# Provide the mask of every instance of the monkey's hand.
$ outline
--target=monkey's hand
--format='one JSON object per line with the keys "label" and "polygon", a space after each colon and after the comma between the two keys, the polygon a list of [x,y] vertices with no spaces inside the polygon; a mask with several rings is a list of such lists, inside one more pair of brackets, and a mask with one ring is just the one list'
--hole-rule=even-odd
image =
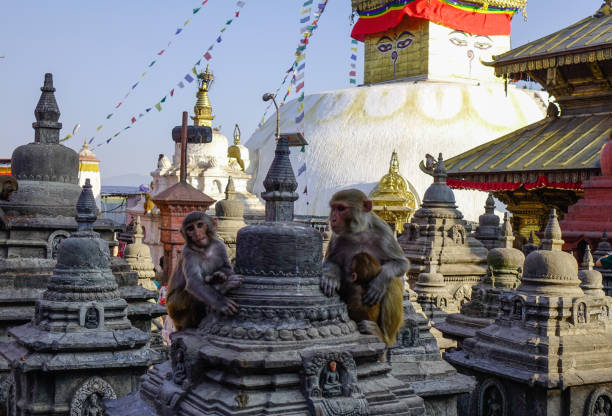
{"label": "monkey's hand", "polygon": [[341,278],[341,272],[340,267],[333,263],[325,261],[323,265],[323,274],[321,279],[320,286],[325,295],[329,297],[333,296],[335,292],[339,290],[340,286]]}
{"label": "monkey's hand", "polygon": [[228,277],[226,282],[224,284],[222,289],[222,293],[224,294],[233,289],[240,287],[244,278],[240,275],[233,274]]}
{"label": "monkey's hand", "polygon": [[222,299],[219,303],[219,305],[211,305],[212,308],[218,312],[224,315],[231,316],[238,312],[238,306],[236,302],[226,297],[222,297]]}
{"label": "monkey's hand", "polygon": [[368,306],[372,306],[380,303],[386,292],[389,284],[390,279],[382,272],[368,284],[368,288],[363,297],[363,303]]}

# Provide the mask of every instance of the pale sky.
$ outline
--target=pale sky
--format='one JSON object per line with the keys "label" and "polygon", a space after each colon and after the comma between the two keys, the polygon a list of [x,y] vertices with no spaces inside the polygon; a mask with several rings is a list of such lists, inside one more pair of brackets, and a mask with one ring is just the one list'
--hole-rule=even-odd
{"label": "pale sky", "polygon": [[[96,136],[93,145],[102,142],[131,123],[131,117],[146,114],[129,129],[94,151],[101,160],[102,178],[128,174],[148,175],[156,166],[158,153],[172,154],[171,129],[180,123],[182,111],[187,110],[192,114],[196,90],[195,82],[181,89],[177,85],[213,43],[210,65],[215,77],[210,96],[216,118],[213,122],[231,141],[235,122],[240,125],[244,143],[256,128],[267,105],[260,99],[264,92],[275,91],[292,62],[300,37],[300,12],[303,0],[246,0],[238,19],[233,15],[237,9],[235,0],[210,0],[194,15],[192,10],[200,6],[203,0],[108,0],[100,2],[76,0],[2,0],[0,7],[0,57],[0,107],[0,158],[9,158],[15,147],[33,141],[34,110],[46,71],[53,73],[57,100],[61,111],[62,137],[71,132],[76,122],[82,125],[76,137],[64,143],[78,151],[84,140]],[[350,53],[350,0],[330,0],[306,51],[305,94],[349,87]],[[527,23],[519,13],[513,19],[512,45],[515,47],[567,26],[595,12],[601,4],[600,0],[529,0]],[[161,112],[153,109],[147,114],[144,109],[153,107],[164,95],[168,96]],[[358,58],[358,84],[362,81],[363,53],[360,44]],[[227,27],[220,43],[215,42],[223,27]],[[103,183],[103,185],[138,185],[133,183]],[[97,135],[96,128],[101,123],[104,127]],[[284,95],[288,83],[278,95]],[[118,109],[114,108],[120,101],[124,102]],[[191,17],[190,23],[184,27],[184,22]],[[235,18],[228,27],[226,20]],[[105,117],[114,111],[110,121]],[[184,30],[175,36],[178,27]],[[167,95],[174,87],[174,96]]]}

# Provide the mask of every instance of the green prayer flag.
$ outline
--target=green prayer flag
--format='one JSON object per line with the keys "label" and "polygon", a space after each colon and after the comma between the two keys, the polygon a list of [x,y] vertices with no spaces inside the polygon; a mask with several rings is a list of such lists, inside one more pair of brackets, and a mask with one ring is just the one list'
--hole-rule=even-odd
{"label": "green prayer flag", "polygon": [[155,64],[156,60],[152,61],[149,65],[149,67],[151,67]]}
{"label": "green prayer flag", "polygon": [[162,107],[160,103],[156,103],[154,107],[159,111],[162,111]]}
{"label": "green prayer flag", "polygon": [[130,128],[132,126],[128,126],[123,129],[126,130]]}
{"label": "green prayer flag", "polygon": [[356,80],[354,79],[350,79],[350,84],[356,84]]}
{"label": "green prayer flag", "polygon": [[192,71],[197,77],[198,75],[198,73],[195,65],[192,69]]}
{"label": "green prayer flag", "polygon": [[117,137],[120,133],[121,132],[118,132],[114,134],[113,137]]}
{"label": "green prayer flag", "polygon": [[111,114],[107,115],[106,119],[110,119],[112,117],[113,113],[109,113]]}
{"label": "green prayer flag", "polygon": [[303,91],[300,97],[298,97],[298,102],[303,102],[304,98],[304,94]]}
{"label": "green prayer flag", "polygon": [[164,103],[166,100],[167,96],[165,96],[159,101],[162,103]]}
{"label": "green prayer flag", "polygon": [[305,152],[305,146],[302,146],[301,148],[301,152]]}
{"label": "green prayer flag", "polygon": [[220,32],[222,33],[227,29],[225,27],[221,29]]}
{"label": "green prayer flag", "polygon": [[195,14],[202,8],[200,7],[198,8],[193,9],[193,14]]}
{"label": "green prayer flag", "polygon": [[304,4],[303,2],[303,7],[305,7],[312,4],[313,2],[313,0],[307,0]]}
{"label": "green prayer flag", "polygon": [[233,19],[231,19],[227,21],[226,24],[226,25],[230,25],[232,23]]}
{"label": "green prayer flag", "polygon": [[201,59],[197,61],[195,65],[195,66],[199,66],[201,61]]}

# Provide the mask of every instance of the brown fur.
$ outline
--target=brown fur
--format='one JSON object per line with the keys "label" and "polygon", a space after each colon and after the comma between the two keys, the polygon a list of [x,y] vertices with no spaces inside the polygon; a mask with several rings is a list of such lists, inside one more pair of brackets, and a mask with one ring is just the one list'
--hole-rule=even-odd
{"label": "brown fur", "polygon": [[351,265],[351,272],[352,276],[351,283],[347,283],[343,299],[347,304],[349,316],[353,321],[360,322],[366,320],[376,323],[375,332],[388,347],[395,344],[398,332],[403,323],[403,283],[401,278],[395,278],[390,282],[386,295],[380,304],[369,306],[363,305],[362,298],[371,280],[378,276],[382,268],[379,262],[372,256],[362,251],[354,256]]}

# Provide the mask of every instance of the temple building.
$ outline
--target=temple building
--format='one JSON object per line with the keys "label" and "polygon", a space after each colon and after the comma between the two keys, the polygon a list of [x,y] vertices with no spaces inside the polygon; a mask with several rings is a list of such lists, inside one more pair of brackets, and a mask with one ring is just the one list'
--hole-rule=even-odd
{"label": "temple building", "polygon": [[[186,183],[216,201],[224,199],[229,177],[233,179],[235,192],[234,198],[244,204],[244,216],[248,219],[262,218],[264,210],[263,204],[257,196],[247,191],[247,183],[252,177],[244,171],[250,167],[249,151],[240,142],[240,130],[237,125],[234,132],[234,144],[229,146],[227,138],[216,130],[212,128],[212,140],[207,141],[200,137],[189,135],[187,145],[187,172]],[[150,173],[153,178],[149,195],[139,201],[136,205],[128,206],[127,211],[133,218],[140,216],[145,233],[144,242],[151,247],[151,252],[154,264],[159,265],[159,259],[165,255],[160,239],[161,220],[159,210],[152,202],[158,195],[179,182],[181,151],[180,133],[176,131],[171,135],[176,147],[172,160],[160,153],[156,170]],[[214,78],[208,67],[206,71],[198,76],[199,86],[196,96],[197,100],[194,107],[193,126],[211,127],[214,118],[208,93]],[[209,208],[208,214],[215,215],[214,202]]]}
{"label": "temple building", "polygon": [[390,225],[395,231],[398,234],[402,232],[404,224],[410,221],[411,217],[420,201],[415,199],[416,192],[408,180],[407,180],[399,174],[399,165],[397,153],[393,150],[390,163],[389,172],[383,176],[369,196],[373,203],[373,212]]}
{"label": "temple building", "polygon": [[[609,389],[612,384],[612,327],[610,323],[610,310],[612,298],[603,295],[601,289],[601,276],[590,275],[584,282],[579,279],[577,262],[573,256],[560,250],[563,243],[561,230],[553,209],[542,240],[542,249],[533,252],[525,259],[523,277],[517,290],[504,293],[500,298],[500,313],[493,324],[477,331],[475,336],[464,341],[462,350],[446,353],[445,358],[462,372],[475,376],[479,382],[472,399],[471,414],[486,415],[583,415],[590,416],[609,415],[612,408],[612,394]],[[582,288],[588,285],[588,294]]]}
{"label": "temple building", "polygon": [[[550,104],[546,118],[455,156],[447,161],[449,186],[456,189],[473,189],[493,192],[495,196],[507,205],[507,209],[513,214],[513,229],[519,233],[524,243],[532,231],[538,232],[544,227],[550,208],[556,208],[562,218],[568,207],[583,197],[586,183],[601,173],[600,164],[600,150],[610,134],[612,119],[612,19],[603,13],[596,13],[568,27],[505,53],[494,56],[490,64],[498,77],[508,80],[532,79],[540,83],[557,102]],[[493,102],[489,105],[492,111],[504,111]],[[570,232],[567,240],[573,243],[579,237]],[[589,238],[595,238],[592,229],[586,229]]]}
{"label": "temple building", "polygon": [[79,173],[78,177],[79,181],[79,186],[83,186],[88,178],[89,178],[97,207],[100,209],[101,189],[100,166],[99,167],[100,161],[89,148],[86,140],[85,140],[81,149],[78,154],[79,158]]}
{"label": "temple building", "polygon": [[[328,202],[336,191],[355,186],[368,195],[388,169],[389,155],[395,150],[400,160],[399,174],[413,184],[415,201],[420,201],[431,180],[418,169],[421,156],[427,153],[435,155],[442,149],[449,155],[457,154],[541,119],[545,114],[547,93],[509,87],[505,93],[503,80],[497,79],[492,68],[483,65],[480,61],[490,61],[493,54],[500,54],[510,49],[510,21],[517,8],[525,4],[525,0],[474,0],[467,9],[463,2],[444,0],[352,0],[352,8],[360,14],[353,31],[353,38],[365,43],[365,73],[363,86],[309,94],[304,97],[304,131],[309,145],[304,152],[297,152],[291,156],[293,165],[307,168],[298,178],[300,198],[296,203],[296,215],[322,218],[328,216]],[[252,192],[258,194],[264,190],[263,182],[275,147],[275,116],[271,116],[245,143],[251,152]],[[487,196],[472,192],[457,192],[457,201],[468,219],[477,221]],[[295,121],[301,102],[296,99],[280,107],[281,131],[299,131]]]}

